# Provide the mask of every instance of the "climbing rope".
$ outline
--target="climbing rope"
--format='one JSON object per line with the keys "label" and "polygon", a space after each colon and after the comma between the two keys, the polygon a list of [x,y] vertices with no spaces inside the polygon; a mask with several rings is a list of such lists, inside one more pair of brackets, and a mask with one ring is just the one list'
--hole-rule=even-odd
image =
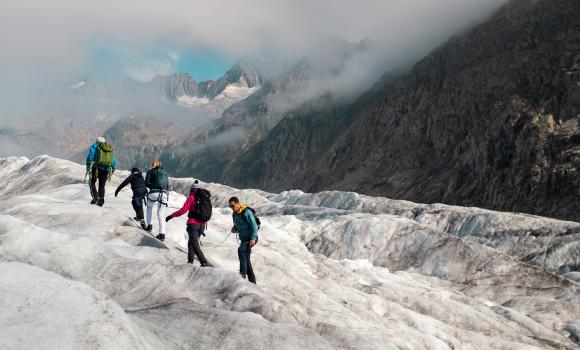
{"label": "climbing rope", "polygon": [[[215,249],[218,248],[224,244],[227,240],[231,234],[232,232],[230,231],[227,235],[225,239],[217,245],[212,247],[208,247],[207,250]],[[201,237],[200,240],[200,245],[203,246],[202,244]],[[237,239],[237,236],[236,237]]]}

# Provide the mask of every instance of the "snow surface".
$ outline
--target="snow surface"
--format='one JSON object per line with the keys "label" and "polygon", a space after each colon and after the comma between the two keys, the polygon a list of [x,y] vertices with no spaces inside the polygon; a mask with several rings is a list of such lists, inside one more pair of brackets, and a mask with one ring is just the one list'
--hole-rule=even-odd
{"label": "snow surface", "polygon": [[[203,184],[211,191],[215,209],[202,248],[215,268],[186,265],[185,217],[169,221],[165,245],[154,239],[157,223],[152,234],[142,231],[133,220],[129,189],[107,199],[103,208],[89,205],[89,190],[83,182],[84,165],[43,156],[31,159],[11,157],[0,160],[0,191],[0,349],[408,349],[577,349],[580,323],[580,285],[577,281],[580,234],[580,224],[527,215],[441,205],[424,205],[346,192],[322,192],[313,195],[294,190],[276,194],[255,190],[240,190],[217,184]],[[239,277],[236,238],[227,234],[232,225],[226,199],[235,195],[258,210],[262,220],[259,244],[251,254],[259,285],[251,284]],[[171,179],[175,192],[170,193],[169,206],[179,208],[192,179]],[[107,189],[109,195],[128,173],[117,171]]]}

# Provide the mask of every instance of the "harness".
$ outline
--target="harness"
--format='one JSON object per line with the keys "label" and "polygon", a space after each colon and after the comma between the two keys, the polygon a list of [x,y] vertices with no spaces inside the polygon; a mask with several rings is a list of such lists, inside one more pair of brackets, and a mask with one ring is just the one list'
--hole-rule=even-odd
{"label": "harness", "polygon": [[[164,206],[168,207],[169,193],[167,190],[161,189],[150,189],[147,195],[146,194],[147,202],[150,203],[160,203],[160,205],[164,205]],[[151,195],[153,193],[159,193],[156,200],[151,200],[149,197],[150,193]],[[167,202],[163,202],[163,194],[166,194],[167,198]]]}

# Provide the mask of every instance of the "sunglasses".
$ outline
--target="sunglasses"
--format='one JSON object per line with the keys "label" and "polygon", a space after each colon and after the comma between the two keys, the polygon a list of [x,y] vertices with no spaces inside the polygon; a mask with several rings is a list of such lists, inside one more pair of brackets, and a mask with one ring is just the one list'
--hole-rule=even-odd
{"label": "sunglasses", "polygon": [[229,204],[229,207],[233,209],[236,207],[236,204],[231,205],[233,204]]}

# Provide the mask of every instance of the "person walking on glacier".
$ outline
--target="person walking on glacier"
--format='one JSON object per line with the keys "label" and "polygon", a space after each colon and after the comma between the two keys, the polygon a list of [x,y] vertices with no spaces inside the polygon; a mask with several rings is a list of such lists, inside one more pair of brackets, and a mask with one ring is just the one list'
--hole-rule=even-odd
{"label": "person walking on glacier", "polygon": [[[96,138],[96,142],[90,147],[89,153],[86,159],[86,174],[90,176],[90,181],[89,185],[92,199],[90,204],[96,204],[103,207],[104,202],[106,181],[109,180],[116,167],[116,160],[113,152],[113,148],[111,144],[107,143],[104,137],[100,136]],[[99,182],[97,191],[96,184],[97,180]]]}
{"label": "person walking on glacier", "polygon": [[142,172],[136,167],[131,169],[131,173],[117,188],[115,192],[115,197],[117,197],[119,192],[126,186],[130,184],[133,195],[132,200],[132,205],[134,209],[136,215],[134,219],[140,222],[142,228],[146,229],[147,227],[144,220],[144,212],[143,207],[145,203],[145,199],[147,194],[147,189],[145,185],[145,181],[143,177]]}
{"label": "person walking on glacier", "polygon": [[240,265],[239,273],[243,278],[247,277],[250,282],[256,284],[256,279],[251,262],[251,251],[258,241],[258,232],[260,223],[255,211],[251,208],[241,203],[237,197],[231,197],[229,200],[229,206],[232,211],[232,215],[234,227],[231,230],[232,233],[238,233],[240,244],[238,248],[238,254]]}
{"label": "person walking on glacier", "polygon": [[181,208],[165,218],[167,222],[173,218],[181,216],[187,212],[188,214],[187,226],[188,242],[188,258],[187,263],[192,264],[196,255],[202,267],[213,267],[207,260],[201,248],[199,241],[207,227],[207,222],[210,220],[212,212],[211,195],[209,191],[198,187],[198,182],[196,179],[191,187],[187,199]]}
{"label": "person walking on glacier", "polygon": [[155,237],[161,241],[164,241],[166,229],[165,213],[165,209],[168,205],[168,195],[169,183],[167,174],[163,169],[162,164],[160,160],[156,160],[152,162],[151,169],[147,171],[145,179],[145,185],[148,189],[147,200],[147,225],[145,229],[150,232],[152,231],[152,217],[153,209],[157,204],[157,215],[159,223],[159,234]]}

